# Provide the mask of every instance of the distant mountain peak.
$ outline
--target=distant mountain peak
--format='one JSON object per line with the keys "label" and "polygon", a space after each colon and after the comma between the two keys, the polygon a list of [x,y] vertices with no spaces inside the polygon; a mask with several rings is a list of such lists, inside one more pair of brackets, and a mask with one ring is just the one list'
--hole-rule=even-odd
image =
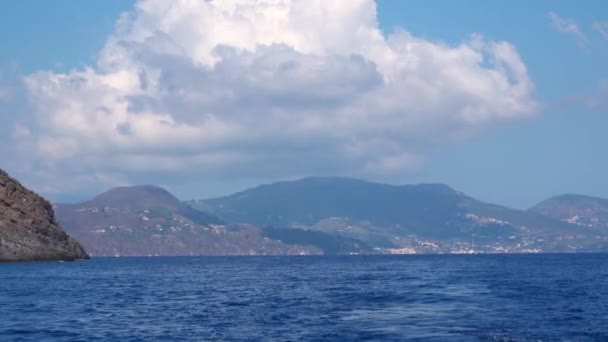
{"label": "distant mountain peak", "polygon": [[579,194],[567,193],[569,194],[563,194],[552,197],[540,202],[530,209],[534,211],[541,211],[552,207],[559,206],[572,206],[583,207],[587,206],[591,204],[595,204],[608,206],[608,199]]}
{"label": "distant mountain peak", "polygon": [[460,193],[448,185],[441,183],[420,183],[412,185],[407,185],[405,186],[415,188],[421,191],[426,191],[435,193],[440,194],[458,194]]}
{"label": "distant mountain peak", "polygon": [[564,194],[555,196],[541,202],[528,210],[534,212],[567,222],[586,227],[608,229],[608,199],[601,198],[577,194]]}
{"label": "distant mountain peak", "polygon": [[203,211],[196,210],[182,202],[166,190],[160,187],[148,185],[124,186],[111,189],[86,202],[78,204],[57,204],[54,208],[58,218],[68,231],[81,239],[87,248],[97,255],[173,255],[198,253],[197,244],[205,245],[213,250],[217,250],[214,244],[223,241],[218,231],[211,227],[224,224],[215,216]]}
{"label": "distant mountain peak", "polygon": [[138,207],[143,205],[150,206],[175,206],[180,204],[181,201],[164,188],[152,185],[137,185],[135,186],[122,186],[113,188],[105,192],[100,194],[88,203],[93,203],[98,206],[105,206],[128,207],[136,206]]}
{"label": "distant mountain peak", "polygon": [[297,179],[280,181],[272,183],[261,185],[262,187],[267,186],[295,185],[316,185],[339,184],[367,184],[374,183],[364,180],[355,178],[336,176],[310,176],[306,177]]}
{"label": "distant mountain peak", "polygon": [[458,193],[457,191],[448,185],[441,183],[423,183],[400,185],[390,184],[356,178],[337,176],[312,176],[291,180],[280,181],[272,183],[260,185],[250,189],[239,192],[240,193],[267,188],[274,188],[300,186],[304,187],[315,186],[368,186],[391,187],[401,187],[413,189],[416,188],[423,191],[429,191],[437,193]]}
{"label": "distant mountain peak", "polygon": [[145,193],[152,195],[168,196],[173,197],[173,196],[170,192],[163,188],[155,185],[135,185],[131,186],[121,186],[112,188],[97,196],[96,198],[102,197],[107,195],[124,194],[136,193],[140,194]]}
{"label": "distant mountain peak", "polygon": [[359,179],[350,177],[338,176],[310,176],[290,181],[293,182],[361,182],[366,183],[369,182],[361,179]]}

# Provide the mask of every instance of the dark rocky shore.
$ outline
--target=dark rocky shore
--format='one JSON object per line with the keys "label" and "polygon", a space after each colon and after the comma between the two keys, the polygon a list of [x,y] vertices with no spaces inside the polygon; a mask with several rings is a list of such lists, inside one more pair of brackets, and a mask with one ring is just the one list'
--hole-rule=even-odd
{"label": "dark rocky shore", "polygon": [[88,256],[81,244],[66,234],[56,222],[52,206],[48,201],[26,188],[0,168],[0,261],[50,261],[54,260],[71,261],[79,259],[87,259]]}

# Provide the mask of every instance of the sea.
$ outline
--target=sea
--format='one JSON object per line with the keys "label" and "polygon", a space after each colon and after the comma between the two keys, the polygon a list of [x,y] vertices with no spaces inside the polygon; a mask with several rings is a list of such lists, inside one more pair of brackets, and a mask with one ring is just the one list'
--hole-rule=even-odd
{"label": "sea", "polygon": [[459,255],[203,257],[96,258],[86,261],[0,264],[0,341],[360,341],[608,341],[608,254],[542,254],[538,255]]}

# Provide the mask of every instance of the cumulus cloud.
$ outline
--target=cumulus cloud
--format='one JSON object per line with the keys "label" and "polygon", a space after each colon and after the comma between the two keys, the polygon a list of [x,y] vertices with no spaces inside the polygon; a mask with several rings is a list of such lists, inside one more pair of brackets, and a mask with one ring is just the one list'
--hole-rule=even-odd
{"label": "cumulus cloud", "polygon": [[593,29],[597,31],[604,39],[608,40],[608,22],[596,21],[592,24]]}
{"label": "cumulus cloud", "polygon": [[[65,181],[79,183],[141,181],[141,175],[156,174],[213,179],[221,177],[286,177],[311,174],[375,175],[397,174],[419,166],[429,148],[469,135],[492,124],[529,117],[538,110],[532,83],[517,49],[506,41],[489,41],[476,33],[455,46],[426,40],[399,28],[385,37],[379,28],[373,0],[327,1],[323,0],[193,1],[140,0],[133,11],[122,15],[94,65],[64,73],[43,70],[27,76],[25,82],[33,111],[16,123],[13,142],[18,150],[32,155],[38,169],[62,173]],[[576,25],[565,24],[554,14],[560,29],[579,35]],[[69,175],[90,175],[79,180]]]}
{"label": "cumulus cloud", "polygon": [[571,35],[574,39],[578,47],[584,50],[588,50],[590,44],[588,39],[579,26],[575,21],[569,19],[565,19],[561,17],[555,12],[551,11],[548,14],[552,28],[559,32]]}

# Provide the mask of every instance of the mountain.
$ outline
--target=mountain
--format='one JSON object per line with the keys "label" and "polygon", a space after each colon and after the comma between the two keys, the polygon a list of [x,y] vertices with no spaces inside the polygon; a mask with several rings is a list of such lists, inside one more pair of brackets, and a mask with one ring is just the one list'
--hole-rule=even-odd
{"label": "mountain", "polygon": [[257,255],[280,254],[326,254],[371,253],[371,249],[361,242],[341,238],[339,246],[322,244],[321,241],[334,239],[331,235],[316,236],[317,232],[298,229],[282,236],[277,236],[270,227],[256,227],[248,224],[236,225],[226,225],[217,217],[206,212],[194,209],[160,187],[145,185],[147,186],[118,187],[103,193],[91,200],[80,204],[57,204],[54,209],[61,223],[69,232],[82,241],[92,255],[100,256],[197,255]]}
{"label": "mountain", "polygon": [[263,236],[267,238],[277,240],[287,244],[314,246],[323,252],[323,254],[331,255],[354,254],[371,254],[378,253],[365,243],[357,239],[338,236],[319,231],[305,229],[281,228],[266,226],[261,228]]}
{"label": "mountain", "polygon": [[81,245],[62,230],[57,223],[50,203],[43,198],[26,188],[2,170],[0,170],[0,261],[29,261],[58,260],[69,261],[89,258]]}
{"label": "mountain", "polygon": [[171,213],[189,220],[197,224],[205,226],[221,224],[223,222],[215,216],[202,211],[196,210],[181,201],[166,190],[160,187],[149,185],[141,185],[143,186],[117,187],[109,190],[99,195],[90,201],[86,202],[81,205],[89,206],[93,208],[123,208],[128,209],[132,212],[142,212],[152,210],[153,214],[159,215]]}
{"label": "mountain", "polygon": [[187,202],[192,206],[210,212],[227,222],[236,223],[246,222],[258,225],[312,229],[361,240],[372,246],[398,253],[421,252],[450,253],[485,252],[513,252],[574,251],[586,248],[595,235],[588,228],[557,220],[535,212],[512,209],[482,202],[442,184],[392,185],[375,183],[354,179],[333,177],[329,178],[314,177],[299,180],[263,185],[225,197]]}
{"label": "mountain", "polygon": [[572,194],[566,194],[550,198],[533,207],[528,211],[537,213],[551,217],[555,219],[563,221],[583,227],[591,228],[597,230],[608,233],[608,199]]}

